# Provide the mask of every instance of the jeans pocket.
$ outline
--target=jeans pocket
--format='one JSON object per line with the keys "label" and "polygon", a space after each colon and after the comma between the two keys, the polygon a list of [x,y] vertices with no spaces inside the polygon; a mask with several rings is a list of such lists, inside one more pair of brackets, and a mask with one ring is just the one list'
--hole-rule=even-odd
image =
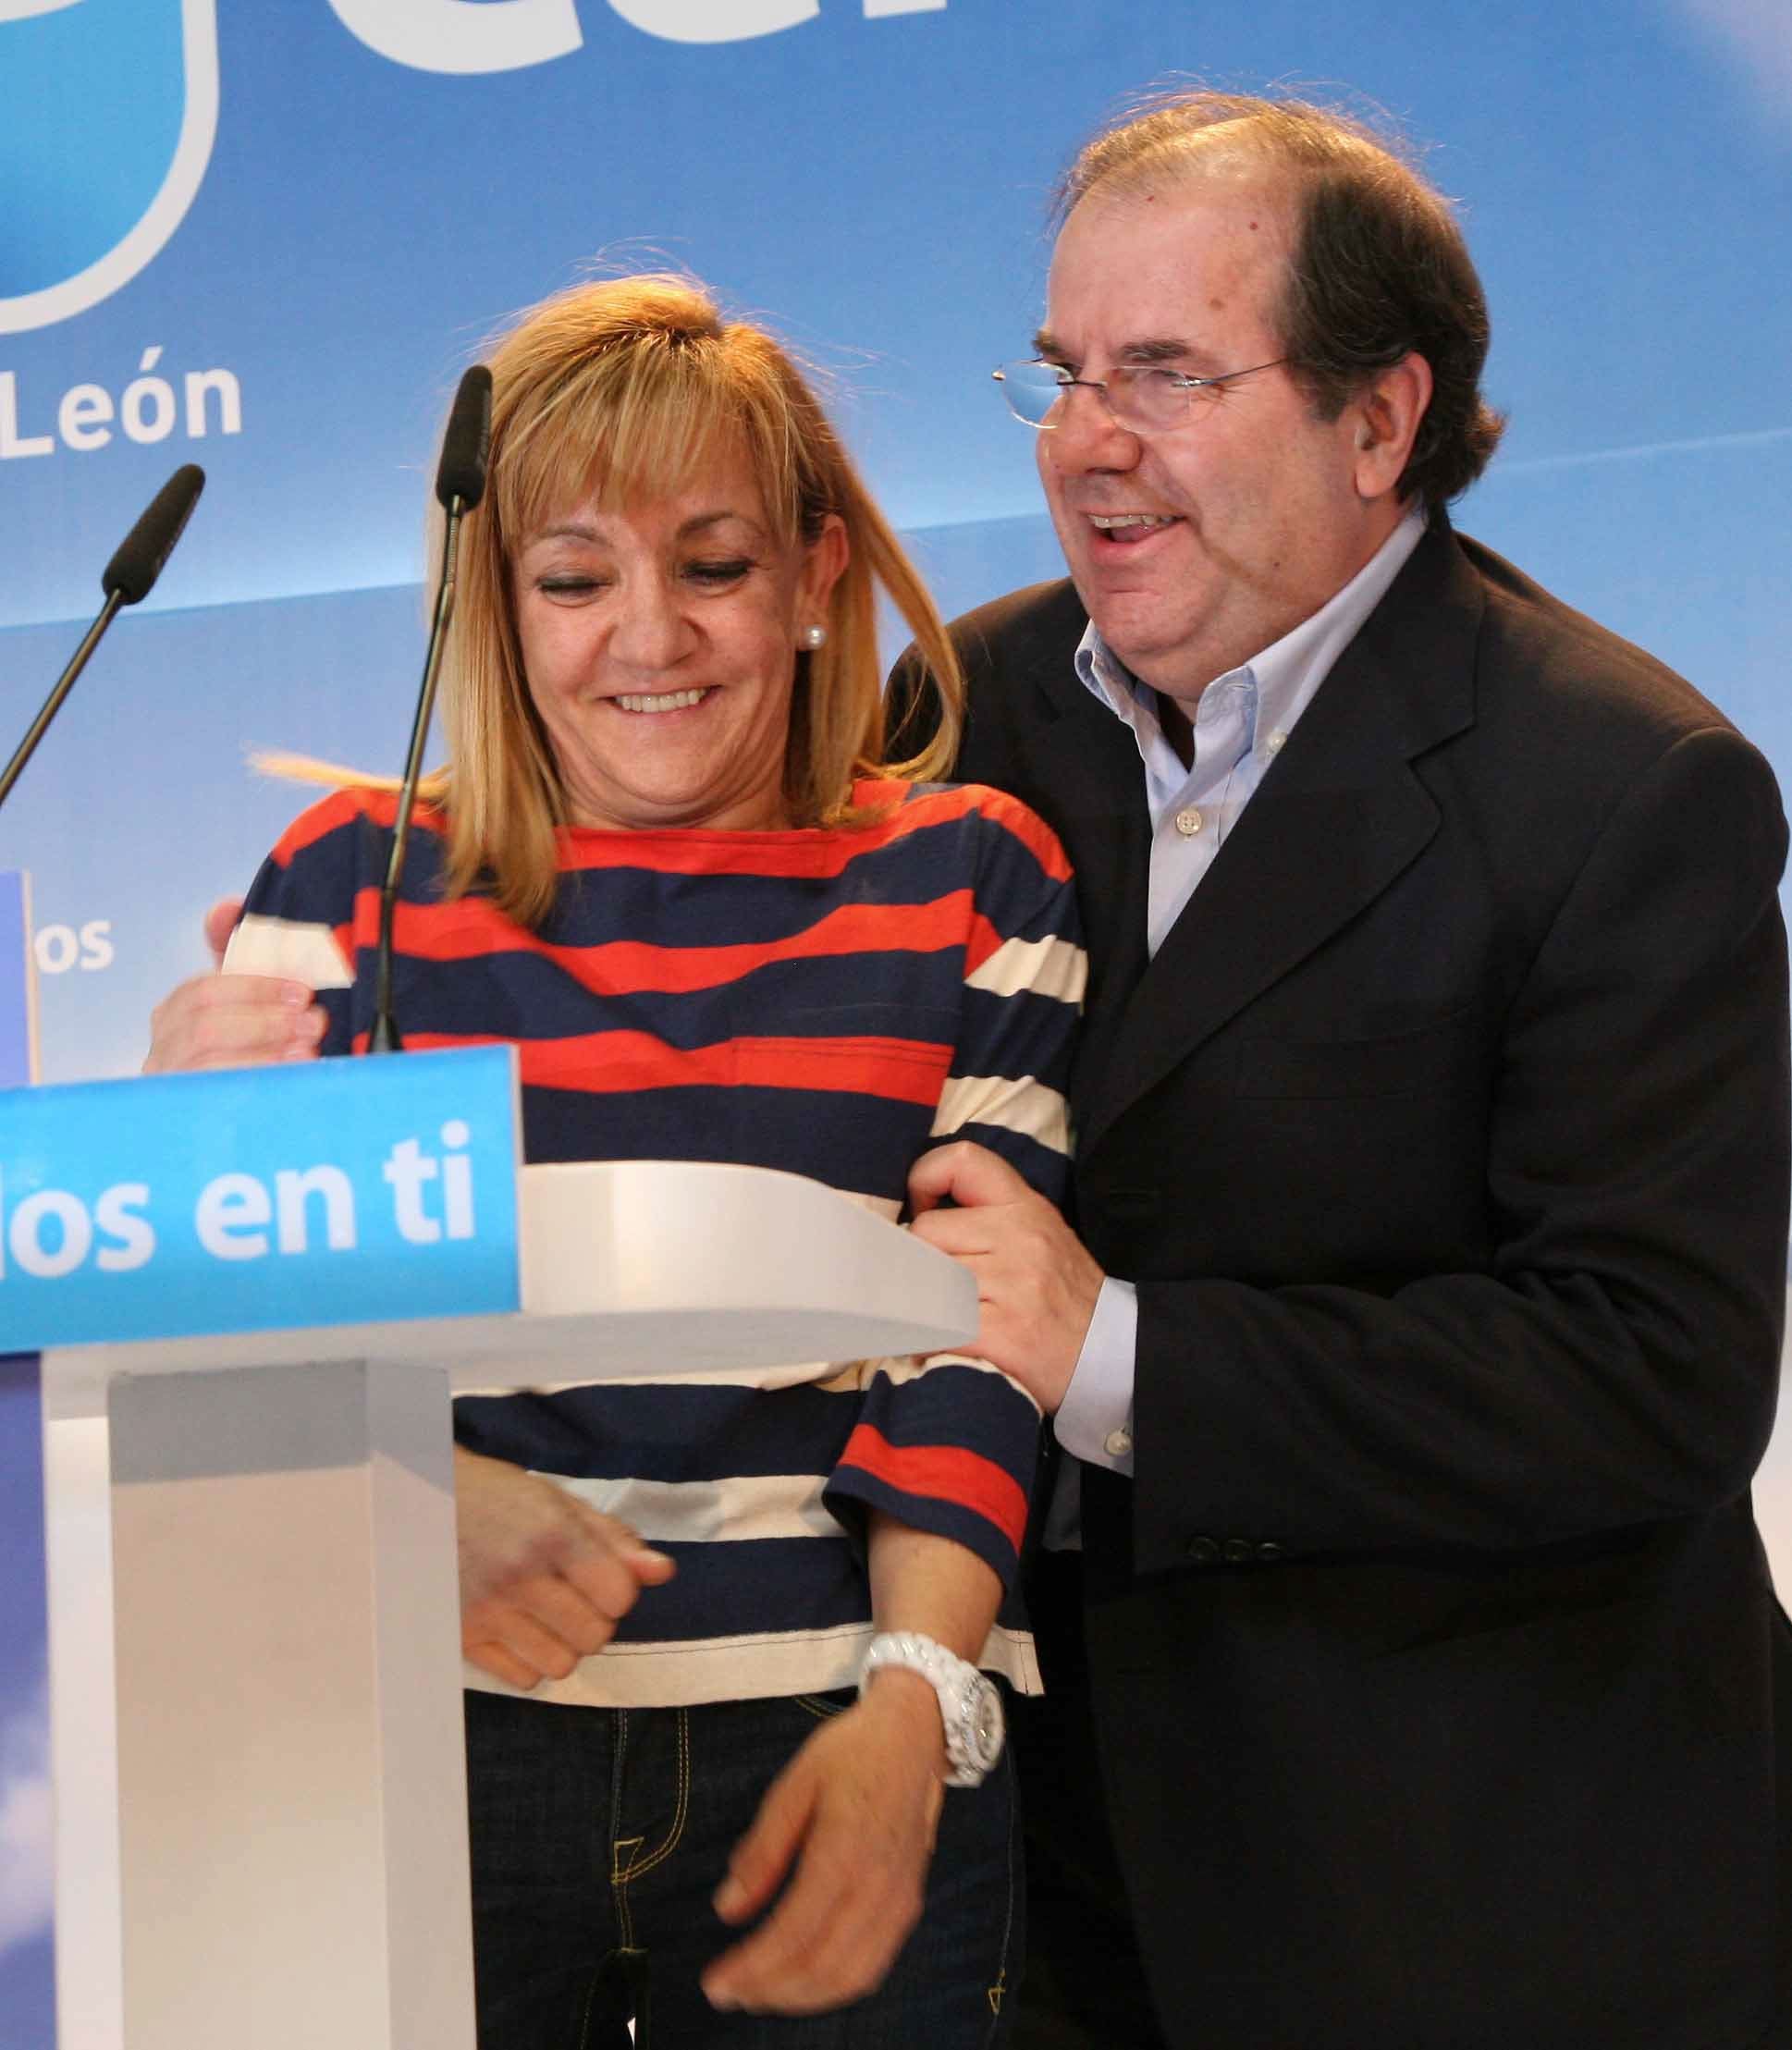
{"label": "jeans pocket", "polygon": [[836,1716],[853,1704],[857,1699],[856,1691],[849,1688],[824,1693],[798,1695],[791,1698],[794,1705],[818,1721],[824,1721]]}

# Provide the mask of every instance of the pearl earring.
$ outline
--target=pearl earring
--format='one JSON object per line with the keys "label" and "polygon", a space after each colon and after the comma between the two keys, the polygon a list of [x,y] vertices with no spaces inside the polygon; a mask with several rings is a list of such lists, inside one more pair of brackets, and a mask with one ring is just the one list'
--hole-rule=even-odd
{"label": "pearl earring", "polygon": [[811,652],[818,650],[825,644],[828,637],[826,626],[819,624],[812,624],[804,629],[799,638],[799,646]]}

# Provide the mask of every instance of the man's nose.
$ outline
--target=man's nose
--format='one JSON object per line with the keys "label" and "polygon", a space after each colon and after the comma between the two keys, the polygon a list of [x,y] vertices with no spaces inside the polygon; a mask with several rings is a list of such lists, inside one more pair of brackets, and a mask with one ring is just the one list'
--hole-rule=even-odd
{"label": "man's nose", "polygon": [[1052,425],[1041,430],[1041,459],[1064,474],[1074,474],[1095,470],[1128,470],[1139,460],[1139,437],[1117,422],[1109,409],[1106,389],[1086,383],[1068,387],[1057,402]]}

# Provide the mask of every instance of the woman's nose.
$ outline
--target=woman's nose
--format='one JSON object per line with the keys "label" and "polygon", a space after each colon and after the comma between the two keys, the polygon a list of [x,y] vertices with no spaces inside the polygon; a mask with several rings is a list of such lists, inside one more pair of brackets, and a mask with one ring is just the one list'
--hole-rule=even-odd
{"label": "woman's nose", "polygon": [[659,577],[632,583],[623,590],[610,636],[610,651],[614,658],[638,670],[653,672],[670,669],[689,651],[694,638],[675,586]]}

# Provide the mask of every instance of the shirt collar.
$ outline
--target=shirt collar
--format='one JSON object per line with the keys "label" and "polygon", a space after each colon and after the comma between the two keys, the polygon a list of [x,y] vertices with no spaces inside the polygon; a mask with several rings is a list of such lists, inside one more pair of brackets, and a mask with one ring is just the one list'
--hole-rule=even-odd
{"label": "shirt collar", "polygon": [[[1245,752],[1268,744],[1278,749],[1310,703],[1341,654],[1365,624],[1423,536],[1426,521],[1418,509],[1409,510],[1367,564],[1318,610],[1265,650],[1207,686],[1197,708],[1197,724],[1233,690],[1243,690],[1252,723]],[[1086,688],[1134,730],[1140,707],[1149,708],[1154,728],[1156,694],[1132,675],[1090,621],[1074,657],[1076,673]]]}

